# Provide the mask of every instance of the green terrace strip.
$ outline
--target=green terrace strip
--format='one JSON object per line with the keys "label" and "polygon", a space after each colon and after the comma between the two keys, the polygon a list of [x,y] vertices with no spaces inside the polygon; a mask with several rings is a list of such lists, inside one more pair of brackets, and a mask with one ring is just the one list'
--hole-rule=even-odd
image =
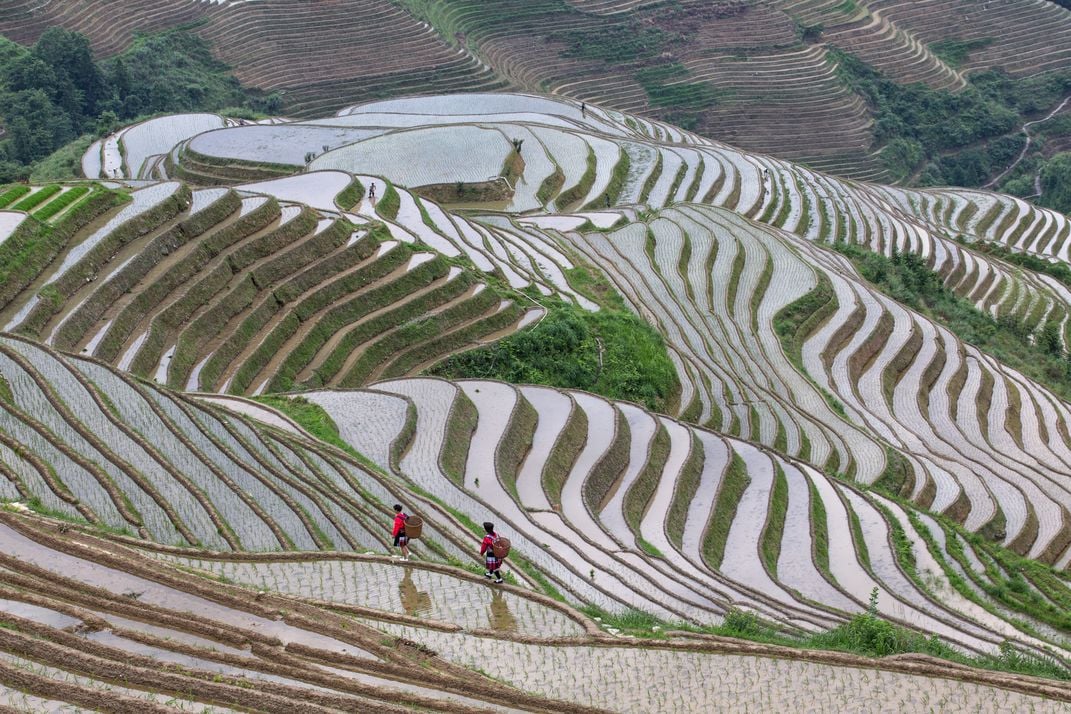
{"label": "green terrace strip", "polygon": [[15,233],[0,245],[0,307],[6,306],[63,250],[79,231],[103,213],[126,200],[122,193],[106,190],[93,193],[88,200],[67,213],[57,225],[44,225],[32,217],[23,223]]}
{"label": "green terrace strip", "polygon": [[34,216],[42,221],[48,221],[65,209],[80,200],[92,191],[97,189],[85,186],[73,186],[62,194],[34,212]]}
{"label": "green terrace strip", "polygon": [[763,533],[761,554],[764,564],[771,573],[777,573],[777,564],[780,554],[782,540],[784,533],[785,518],[788,502],[788,485],[783,471],[779,465],[775,471],[774,484],[770,494],[770,518]]}
{"label": "green terrace strip", "polygon": [[18,185],[5,189],[0,195],[0,208],[6,208],[19,199],[29,193],[32,189],[28,186],[22,185]]}
{"label": "green terrace strip", "polygon": [[377,201],[376,206],[377,213],[387,219],[396,219],[400,205],[400,199],[393,184],[388,182],[381,196]]}
{"label": "green terrace strip", "polygon": [[617,205],[626,179],[630,171],[631,163],[628,153],[622,150],[620,153],[620,157],[614,165],[609,184],[604,192],[587,204],[586,209],[596,209]]}
{"label": "green terrace strip", "polygon": [[344,210],[351,210],[365,197],[366,189],[358,179],[354,178],[350,185],[341,193],[335,199],[338,206]]}
{"label": "green terrace strip", "polygon": [[12,210],[29,211],[53,197],[61,191],[63,187],[53,184],[41,188],[21,200],[12,206]]}
{"label": "green terrace strip", "polygon": [[740,456],[734,453],[730,464],[717,494],[716,505],[712,512],[704,545],[704,558],[711,567],[716,568],[720,566],[724,558],[726,541],[729,530],[733,522],[740,499],[750,482],[746,466]]}
{"label": "green terrace strip", "polygon": [[[624,504],[625,518],[634,533],[638,533],[645,513],[652,497],[659,484],[659,479],[669,457],[670,438],[665,426],[660,424],[651,445],[644,468],[626,494]],[[641,548],[651,554],[649,542],[645,548],[643,539],[639,538]]]}
{"label": "green terrace strip", "polygon": [[556,200],[556,204],[560,210],[565,210],[582,199],[590,190],[595,181],[597,169],[597,162],[594,150],[589,147],[586,160],[586,168],[578,183],[566,189],[559,194]]}

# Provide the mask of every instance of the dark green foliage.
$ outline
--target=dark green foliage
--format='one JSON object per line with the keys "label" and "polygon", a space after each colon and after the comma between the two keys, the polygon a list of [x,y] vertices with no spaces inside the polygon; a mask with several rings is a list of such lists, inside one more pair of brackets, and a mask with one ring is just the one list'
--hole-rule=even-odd
{"label": "dark green foliage", "polygon": [[849,53],[838,53],[839,69],[843,78],[867,100],[876,113],[875,141],[881,144],[898,137],[914,138],[929,152],[960,148],[982,139],[1004,134],[1016,126],[1016,113],[974,87],[957,94],[933,90],[921,84],[899,85]]}
{"label": "dark green foliage", "polygon": [[956,654],[955,650],[934,637],[928,638],[884,620],[877,615],[878,591],[875,587],[871,594],[868,609],[837,628],[811,637],[809,644],[822,648],[849,652],[874,657],[881,657],[912,652],[917,652],[947,658]]}
{"label": "dark green foliage", "polygon": [[547,316],[532,328],[510,336],[491,345],[450,357],[432,369],[430,373],[450,378],[475,378],[498,379],[517,384],[541,384],[562,388],[581,389],[612,398],[638,402],[655,411],[664,411],[668,400],[676,394],[679,383],[661,336],[652,328],[631,312],[605,309],[597,313],[590,313],[565,302],[550,302]]}
{"label": "dark green foliage", "polygon": [[214,110],[247,104],[248,98],[238,82],[229,73],[229,67],[213,58],[209,44],[195,34],[179,30],[138,37],[130,47],[119,56],[102,64],[113,93],[113,100],[109,106],[120,118],[127,119],[141,115],[202,109]]}
{"label": "dark green foliage", "polygon": [[892,175],[893,179],[898,181],[909,178],[919,165],[926,157],[926,150],[920,142],[912,138],[902,137],[897,137],[890,140],[882,149],[881,158],[887,169]]}
{"label": "dark green foliage", "polygon": [[[841,78],[869,104],[875,116],[873,133],[875,146],[882,147],[881,155],[886,167],[896,180],[914,180],[921,185],[958,185],[979,186],[1008,166],[1026,141],[1019,130],[1025,120],[1058,103],[1071,87],[1071,73],[1053,72],[1026,78],[1014,78],[996,69],[971,75],[970,83],[965,90],[955,93],[933,89],[921,83],[902,85],[890,79],[855,56],[839,50],[830,50],[837,61]],[[967,41],[949,40],[933,44],[934,51],[953,65],[963,60],[970,51],[984,47],[987,39]]]}
{"label": "dark green foliage", "polygon": [[1045,162],[1040,172],[1042,195],[1037,202],[1042,205],[1066,213],[1071,213],[1071,153],[1061,152]]}
{"label": "dark green foliage", "polygon": [[1021,150],[1027,139],[1020,133],[1000,137],[976,146],[970,147],[957,152],[941,156],[929,164],[918,182],[923,185],[948,185],[979,186],[985,183],[992,174],[998,173],[1012,163]]}
{"label": "dark green foliage", "polygon": [[[226,66],[214,58],[206,41],[192,33],[181,29],[138,37],[121,55],[102,62],[94,61],[87,38],[82,35],[55,26],[45,31],[32,48],[26,49],[0,37],[0,118],[7,132],[0,142],[0,181],[23,180],[29,175],[31,166],[83,135],[102,135],[137,117],[166,112],[215,111],[230,107],[272,111],[277,109],[278,97],[258,98],[244,91]],[[78,166],[69,150],[59,163],[63,174]]]}
{"label": "dark green foliage", "polygon": [[922,258],[913,253],[896,253],[890,258],[851,244],[836,243],[836,249],[851,259],[864,278],[898,301],[947,327],[961,339],[983,350],[1011,368],[1019,370],[1048,387],[1065,399],[1071,398],[1071,361],[1062,354],[1052,328],[1042,325],[1036,330],[1017,317],[1004,315],[997,319],[946,289],[940,276],[929,269]]}

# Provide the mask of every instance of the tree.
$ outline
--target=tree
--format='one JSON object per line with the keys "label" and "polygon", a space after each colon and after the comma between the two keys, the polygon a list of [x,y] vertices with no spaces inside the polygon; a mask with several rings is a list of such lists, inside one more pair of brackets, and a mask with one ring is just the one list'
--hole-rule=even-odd
{"label": "tree", "polygon": [[44,32],[33,47],[33,54],[51,67],[60,81],[67,81],[81,93],[76,106],[70,108],[82,117],[96,116],[98,103],[108,98],[107,88],[103,78],[93,59],[88,40],[85,36],[57,27],[52,27]]}
{"label": "tree", "polygon": [[1071,153],[1064,152],[1056,155],[1043,165],[1040,175],[1041,181],[1042,195],[1038,202],[1043,205],[1067,213],[1071,213]]}
{"label": "tree", "polygon": [[3,112],[12,154],[15,159],[26,164],[45,157],[60,146],[74,138],[75,130],[70,117],[60,108],[55,105],[42,89],[18,91],[7,95],[0,110]]}

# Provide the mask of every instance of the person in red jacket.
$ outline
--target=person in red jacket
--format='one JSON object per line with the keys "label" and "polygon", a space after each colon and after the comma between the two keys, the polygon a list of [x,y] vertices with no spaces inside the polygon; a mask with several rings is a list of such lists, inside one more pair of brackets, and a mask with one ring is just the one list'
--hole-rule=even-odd
{"label": "person in red jacket", "polygon": [[485,558],[486,571],[485,576],[490,579],[494,578],[494,582],[500,584],[504,582],[500,571],[503,561],[495,556],[493,548],[494,542],[499,538],[494,529],[494,524],[489,522],[483,523],[486,533],[481,543],[480,552]]}
{"label": "person in red jacket", "polygon": [[408,538],[406,534],[405,525],[408,519],[408,515],[403,512],[403,508],[401,504],[395,504],[393,508],[396,514],[394,520],[392,534],[395,546],[400,548],[404,560],[408,561],[409,557]]}

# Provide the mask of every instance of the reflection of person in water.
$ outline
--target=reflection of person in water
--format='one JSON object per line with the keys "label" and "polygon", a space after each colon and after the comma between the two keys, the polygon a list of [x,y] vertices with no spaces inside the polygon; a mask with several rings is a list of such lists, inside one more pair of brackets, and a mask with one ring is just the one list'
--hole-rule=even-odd
{"label": "reflection of person in water", "polygon": [[492,593],[489,611],[490,627],[494,630],[504,632],[514,632],[518,629],[516,619],[509,610],[507,603],[501,592],[496,591]]}
{"label": "reflection of person in water", "polygon": [[404,575],[399,585],[399,591],[402,607],[406,614],[410,616],[418,616],[427,614],[431,611],[432,603],[429,593],[420,591],[412,580],[412,573],[411,569],[405,569]]}

